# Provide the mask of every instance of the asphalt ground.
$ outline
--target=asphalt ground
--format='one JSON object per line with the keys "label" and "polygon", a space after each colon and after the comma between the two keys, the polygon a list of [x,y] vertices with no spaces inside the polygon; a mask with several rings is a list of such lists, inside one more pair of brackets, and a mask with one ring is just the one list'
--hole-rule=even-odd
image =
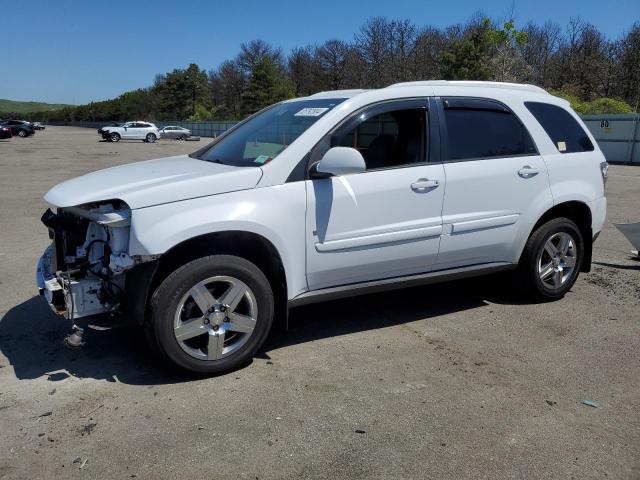
{"label": "asphalt ground", "polygon": [[[37,293],[34,281],[35,264],[49,241],[39,217],[47,207],[41,198],[48,189],[63,180],[104,167],[197,150],[202,142],[101,142],[94,130],[65,127],[50,127],[30,138],[0,142],[0,478],[242,478],[253,479],[282,478],[424,478],[447,479],[476,478],[596,478],[639,479],[640,471],[640,263],[630,256],[631,245],[611,224],[640,220],[640,167],[612,166],[607,187],[609,210],[605,228],[595,244],[592,273],[582,274],[570,293],[558,302],[531,305],[512,292],[505,276],[486,277],[302,307],[292,311],[289,332],[273,335],[252,364],[229,375],[197,380],[172,375],[155,365],[137,329],[129,328],[87,333],[87,347],[68,351],[60,342],[70,325],[52,313]],[[598,407],[583,405],[582,400],[595,401]]]}

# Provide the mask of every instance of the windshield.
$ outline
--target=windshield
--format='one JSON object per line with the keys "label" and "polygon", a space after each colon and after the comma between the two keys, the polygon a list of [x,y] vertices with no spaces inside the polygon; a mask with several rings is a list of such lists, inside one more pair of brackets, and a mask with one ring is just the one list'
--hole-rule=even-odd
{"label": "windshield", "polygon": [[269,108],[250,119],[209,147],[197,152],[192,156],[203,160],[235,166],[259,166],[267,163],[272,160],[298,137],[326,113],[345,99],[320,99],[316,100],[305,100],[282,103]]}

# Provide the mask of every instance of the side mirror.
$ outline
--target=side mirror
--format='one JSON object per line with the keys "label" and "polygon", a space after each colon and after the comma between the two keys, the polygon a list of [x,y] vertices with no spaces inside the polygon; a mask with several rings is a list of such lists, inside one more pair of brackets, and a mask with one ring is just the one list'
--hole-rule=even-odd
{"label": "side mirror", "polygon": [[320,161],[312,167],[312,175],[317,177],[338,176],[357,173],[363,173],[366,169],[366,164],[362,155],[357,149],[349,147],[333,147],[328,150]]}

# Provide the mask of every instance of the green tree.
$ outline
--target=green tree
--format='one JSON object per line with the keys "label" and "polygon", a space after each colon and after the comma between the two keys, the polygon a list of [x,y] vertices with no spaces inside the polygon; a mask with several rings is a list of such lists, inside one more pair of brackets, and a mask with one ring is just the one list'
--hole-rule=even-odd
{"label": "green tree", "polygon": [[195,114],[197,105],[208,103],[208,78],[206,72],[202,70],[195,64],[190,64],[187,69],[175,69],[171,72],[157,77],[153,89],[158,97],[159,113],[160,117],[167,119],[184,119]]}
{"label": "green tree", "polygon": [[294,89],[290,82],[281,71],[277,68],[269,57],[264,57],[253,66],[247,87],[242,96],[243,112],[249,114],[253,113],[271,104],[294,96]]}
{"label": "green tree", "polygon": [[491,53],[492,79],[497,81],[518,82],[529,76],[528,73],[529,68],[521,52],[527,41],[528,32],[516,30],[513,19],[505,22],[501,28],[495,27],[489,19],[485,19],[484,24],[485,34]]}
{"label": "green tree", "polygon": [[602,97],[589,101],[581,100],[575,91],[576,89],[567,88],[562,90],[550,90],[551,94],[565,99],[570,102],[571,108],[581,115],[606,114],[629,114],[634,112],[633,107],[627,103],[621,100],[606,97]]}
{"label": "green tree", "polygon": [[603,97],[602,98],[598,98],[591,101],[587,102],[581,114],[628,114],[633,113],[633,109],[630,105],[623,101],[611,98]]}
{"label": "green tree", "polygon": [[475,28],[468,34],[459,39],[453,40],[448,48],[443,55],[442,60],[442,73],[444,78],[450,80],[488,80],[491,75],[491,70],[489,64],[489,44],[485,30],[485,28]]}

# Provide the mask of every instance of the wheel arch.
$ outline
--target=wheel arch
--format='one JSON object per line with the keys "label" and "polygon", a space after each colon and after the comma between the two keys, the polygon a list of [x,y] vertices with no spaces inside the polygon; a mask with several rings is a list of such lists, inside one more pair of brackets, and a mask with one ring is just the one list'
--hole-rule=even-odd
{"label": "wheel arch", "polygon": [[237,230],[230,230],[203,234],[198,236],[187,239],[175,245],[153,262],[153,267],[148,266],[142,274],[145,278],[130,282],[135,293],[127,295],[131,300],[127,308],[138,323],[142,323],[147,313],[148,302],[155,290],[170,273],[183,264],[194,259],[213,254],[235,255],[252,262],[264,273],[273,289],[275,304],[275,315],[276,321],[286,322],[287,308],[287,279],[283,261],[279,252],[270,240],[259,234],[253,232]]}
{"label": "wheel arch", "polygon": [[567,201],[554,205],[541,215],[531,230],[529,236],[538,229],[541,225],[554,218],[563,217],[570,219],[578,226],[582,235],[584,244],[584,254],[581,272],[589,272],[591,268],[592,250],[592,215],[591,210],[587,203],[580,201]]}

